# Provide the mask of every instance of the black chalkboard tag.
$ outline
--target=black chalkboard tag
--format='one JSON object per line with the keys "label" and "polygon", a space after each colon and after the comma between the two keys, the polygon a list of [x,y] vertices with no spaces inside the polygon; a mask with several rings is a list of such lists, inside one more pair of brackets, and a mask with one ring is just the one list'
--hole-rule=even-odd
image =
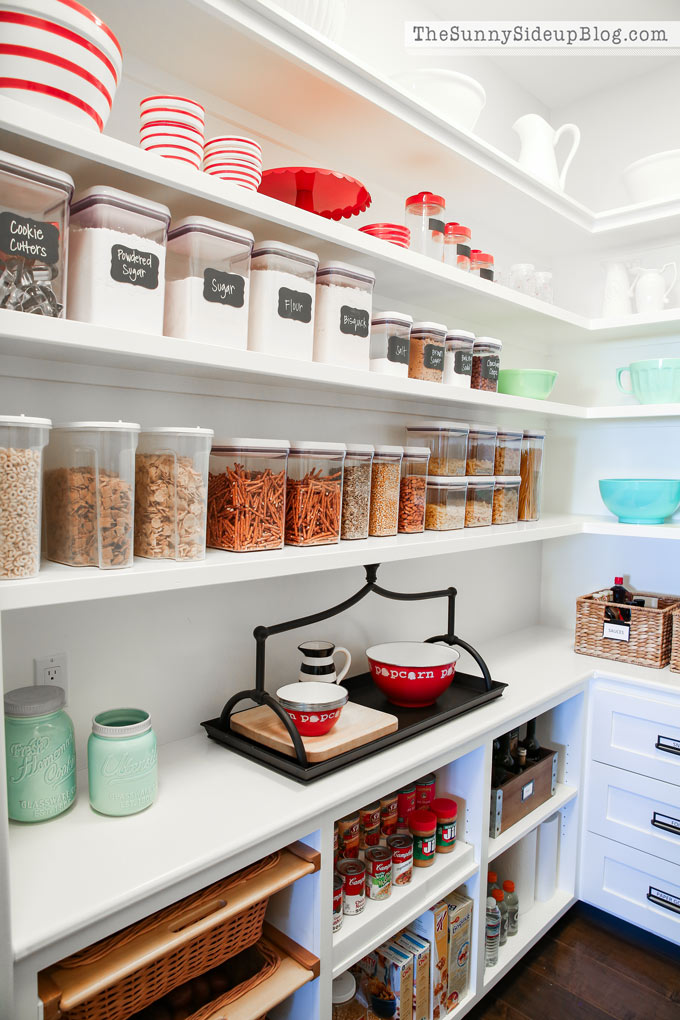
{"label": "black chalkboard tag", "polygon": [[456,350],[454,358],[454,370],[457,375],[470,375],[471,377],[473,359],[472,350]]}
{"label": "black chalkboard tag", "polygon": [[204,279],[203,296],[206,301],[212,303],[218,303],[238,308],[242,308],[244,304],[245,281],[242,276],[207,268],[204,272]]}
{"label": "black chalkboard tag", "polygon": [[470,246],[463,244],[457,244],[457,253],[459,256],[463,256],[469,259],[471,255],[471,250]]}
{"label": "black chalkboard tag", "polygon": [[364,338],[368,337],[370,328],[370,317],[367,311],[343,305],[340,312],[340,329],[341,333],[360,337]]}
{"label": "black chalkboard tag", "polygon": [[493,282],[494,278],[494,270],[484,268],[480,268],[479,271],[480,278]]}
{"label": "black chalkboard tag", "polygon": [[7,255],[39,260],[44,263],[53,264],[59,261],[59,230],[55,224],[45,221],[39,221],[8,211],[0,213],[0,251]]}
{"label": "black chalkboard tag", "polygon": [[429,218],[428,223],[429,231],[444,233],[445,231],[445,225],[444,221],[436,218]]}
{"label": "black chalkboard tag", "polygon": [[111,249],[111,266],[110,275],[116,282],[125,283],[153,290],[158,287],[159,277],[159,257],[153,253],[127,247],[116,243]]}
{"label": "black chalkboard tag", "polygon": [[307,323],[311,322],[312,314],[312,296],[306,293],[292,290],[282,286],[279,290],[278,313],[279,317]]}
{"label": "black chalkboard tag", "polygon": [[444,357],[445,349],[443,346],[439,346],[432,344],[424,344],[423,364],[425,369],[437,371],[443,371],[444,363]]}
{"label": "black chalkboard tag", "polygon": [[388,336],[387,347],[387,360],[394,363],[409,364],[410,343],[409,339],[394,335]]}
{"label": "black chalkboard tag", "polygon": [[496,356],[489,356],[481,358],[481,378],[486,380],[497,381],[499,372],[500,362],[500,358]]}

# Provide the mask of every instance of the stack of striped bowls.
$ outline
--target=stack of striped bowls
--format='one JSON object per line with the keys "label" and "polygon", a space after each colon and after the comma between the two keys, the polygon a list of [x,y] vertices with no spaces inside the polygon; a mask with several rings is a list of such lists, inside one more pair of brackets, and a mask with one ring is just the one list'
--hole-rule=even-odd
{"label": "stack of striped bowls", "polygon": [[203,157],[205,132],[205,110],[199,103],[185,97],[162,95],[146,97],[140,104],[140,146],[146,150],[166,158],[186,163],[200,170]]}
{"label": "stack of striped bowls", "polygon": [[262,148],[254,139],[235,136],[220,136],[209,139],[205,144],[203,168],[206,173],[236,183],[245,188],[257,191],[262,179]]}
{"label": "stack of striped bowls", "polygon": [[410,229],[400,224],[388,223],[376,223],[366,225],[359,228],[359,230],[370,235],[387,241],[401,247],[408,248],[410,244]]}

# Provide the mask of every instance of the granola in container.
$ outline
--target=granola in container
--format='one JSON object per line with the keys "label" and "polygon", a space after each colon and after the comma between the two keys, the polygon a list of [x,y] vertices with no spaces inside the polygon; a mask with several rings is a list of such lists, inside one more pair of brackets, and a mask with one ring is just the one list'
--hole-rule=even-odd
{"label": "granola in container", "polygon": [[427,499],[425,521],[425,530],[446,531],[462,529],[465,525],[466,507],[466,496],[469,478],[465,477],[430,477],[427,482]]}
{"label": "granola in container", "polygon": [[431,452],[428,467],[428,475],[449,477],[466,475],[466,458],[470,428],[466,423],[445,421],[420,421],[406,427],[409,441],[427,446]]}

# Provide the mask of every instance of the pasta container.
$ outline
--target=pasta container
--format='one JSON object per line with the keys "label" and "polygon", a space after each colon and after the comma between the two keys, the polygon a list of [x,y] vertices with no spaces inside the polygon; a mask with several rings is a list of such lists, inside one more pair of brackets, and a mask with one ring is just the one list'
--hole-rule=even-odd
{"label": "pasta container", "polygon": [[520,474],[521,478],[519,497],[519,521],[535,521],[540,518],[542,486],[543,449],[546,432],[541,430],[524,430],[522,442]]}
{"label": "pasta container", "polygon": [[461,476],[466,474],[466,460],[470,428],[467,424],[459,422],[437,421],[423,421],[406,427],[409,440],[426,445],[429,449],[431,454],[428,466],[428,475],[433,476]]}
{"label": "pasta container", "polygon": [[461,529],[465,526],[466,504],[466,497],[468,485],[468,477],[428,477],[426,495],[426,509],[425,526],[426,530],[444,531]]}
{"label": "pasta container", "polygon": [[492,476],[494,471],[497,430],[494,426],[471,425],[468,439],[466,475],[483,475]]}
{"label": "pasta container", "polygon": [[474,527],[492,525],[492,512],[495,481],[494,477],[467,477],[468,484],[466,501],[465,520],[465,527]]}
{"label": "pasta container", "polygon": [[286,441],[261,439],[231,438],[213,446],[209,464],[207,546],[237,552],[282,549],[284,542],[286,468],[290,443]]}
{"label": "pasta container", "polygon": [[287,469],[286,498],[285,543],[290,545],[309,546],[338,543],[340,536],[343,472],[346,449],[345,444],[308,441],[291,443]]}
{"label": "pasta container", "polygon": [[47,444],[52,422],[48,419],[22,416],[0,416],[0,579],[14,579],[32,577],[38,574],[40,565],[43,449]]}
{"label": "pasta container", "polygon": [[368,370],[373,289],[375,284],[375,275],[370,271],[340,262],[324,262],[319,265],[316,277],[316,299],[314,349],[314,361],[338,366]]}
{"label": "pasta container", "polygon": [[287,358],[312,361],[314,338],[315,282],[319,259],[315,253],[276,241],[264,241],[254,248],[251,261],[248,349]]}
{"label": "pasta container", "polygon": [[493,498],[492,524],[511,524],[517,522],[519,509],[519,495],[521,479],[519,475],[509,476],[495,477],[495,484]]}

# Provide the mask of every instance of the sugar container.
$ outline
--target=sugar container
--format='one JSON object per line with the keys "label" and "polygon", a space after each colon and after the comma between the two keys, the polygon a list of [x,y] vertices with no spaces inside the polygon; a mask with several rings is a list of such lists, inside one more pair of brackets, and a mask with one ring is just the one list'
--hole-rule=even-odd
{"label": "sugar container", "polygon": [[399,500],[399,520],[398,529],[399,533],[421,533],[424,529],[425,521],[426,485],[430,455],[430,449],[426,446],[405,446],[402,461]]}
{"label": "sugar container", "polygon": [[284,543],[286,468],[290,445],[288,441],[244,438],[229,438],[221,441],[213,446],[210,456],[208,494],[207,543],[209,547],[239,552],[280,549]]}
{"label": "sugar container", "polygon": [[445,226],[444,218],[445,214],[445,201],[442,197],[429,192],[421,192],[406,199],[405,208],[405,226],[410,229],[410,249],[442,261],[442,256]]}
{"label": "sugar container", "polygon": [[445,225],[443,252],[443,260],[445,264],[454,266],[466,272],[470,271],[471,237],[471,229],[456,222],[450,222]]}
{"label": "sugar container", "polygon": [[276,241],[263,241],[254,247],[251,262],[248,349],[278,356],[311,361],[314,347],[314,313],[316,272],[319,260],[317,254]]}
{"label": "sugar container", "polygon": [[406,430],[410,441],[421,443],[429,448],[431,454],[428,466],[428,476],[461,476],[466,474],[466,458],[470,428],[467,424],[459,422],[437,421],[422,421],[408,426]]}
{"label": "sugar container", "polygon": [[415,322],[411,328],[409,363],[409,377],[426,381],[441,383],[443,376],[445,349],[445,342],[447,330],[445,325],[433,322]]}
{"label": "sugar container", "polygon": [[314,343],[314,361],[335,365],[368,370],[369,358],[372,299],[375,277],[373,272],[340,262],[324,262],[319,265],[316,277],[316,301]]}
{"label": "sugar container", "polygon": [[492,524],[511,524],[517,522],[519,509],[519,496],[521,477],[517,476],[496,476],[493,498]]}
{"label": "sugar container", "polygon": [[519,496],[519,521],[534,521],[540,518],[542,487],[543,448],[546,433],[542,430],[524,430],[522,440],[520,473],[521,477]]}
{"label": "sugar container", "polygon": [[88,740],[88,776],[90,805],[99,813],[111,816],[127,816],[143,810],[153,804],[157,791],[157,745],[149,713],[136,708],[122,708],[101,712],[93,717],[92,732]]}
{"label": "sugar container", "polygon": [[375,448],[369,444],[347,444],[344,466],[342,505],[341,539],[346,540],[364,539],[368,537],[372,462]]}
{"label": "sugar container", "polygon": [[446,344],[443,377],[444,384],[466,389],[470,389],[473,363],[473,350],[475,338],[474,333],[460,329],[448,330],[446,337]]}
{"label": "sugar container", "polygon": [[39,572],[41,540],[42,479],[43,448],[47,445],[51,421],[44,418],[33,418],[21,416],[0,416],[0,579],[33,577]]}
{"label": "sugar container", "polygon": [[378,445],[375,449],[375,453],[372,466],[369,526],[369,535],[373,537],[382,537],[396,535],[398,527],[399,507],[400,477],[403,448],[399,446]]}
{"label": "sugar container", "polygon": [[285,534],[285,543],[289,545],[308,546],[335,544],[339,541],[342,501],[343,464],[346,452],[345,444],[308,441],[291,443],[287,468]]}
{"label": "sugar container", "polygon": [[371,323],[370,358],[369,366],[371,371],[393,376],[405,378],[409,373],[410,335],[413,322],[412,316],[399,312],[387,311],[374,316]]}
{"label": "sugar container", "polygon": [[465,525],[466,499],[468,481],[467,477],[454,477],[439,476],[427,478],[425,530],[444,531],[462,529]]}
{"label": "sugar container", "polygon": [[497,392],[500,364],[500,354],[502,347],[502,340],[490,337],[478,337],[474,340],[471,388],[491,392]]}

